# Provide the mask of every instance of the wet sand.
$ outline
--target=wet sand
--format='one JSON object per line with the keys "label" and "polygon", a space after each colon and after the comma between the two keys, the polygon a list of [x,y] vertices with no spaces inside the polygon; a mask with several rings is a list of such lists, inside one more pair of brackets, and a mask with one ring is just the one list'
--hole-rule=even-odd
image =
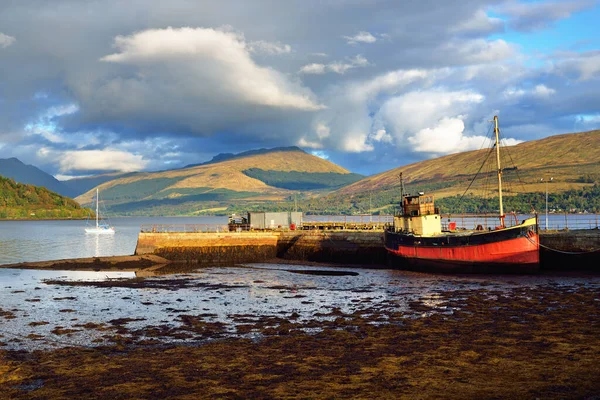
{"label": "wet sand", "polygon": [[[52,334],[68,342],[75,329],[103,334],[102,345],[60,346],[55,349],[32,350],[27,348],[0,351],[0,390],[6,398],[25,399],[50,398],[173,398],[182,399],[215,398],[441,398],[462,399],[507,398],[511,399],[596,398],[600,395],[600,279],[599,275],[557,274],[501,277],[444,276],[392,271],[369,271],[313,264],[295,265],[285,264],[226,270],[208,270],[199,275],[176,275],[145,279],[109,279],[101,281],[51,280],[44,283],[54,290],[94,290],[90,294],[108,290],[153,291],[176,293],[171,299],[180,306],[169,305],[174,321],[140,325],[140,316],[133,312],[129,316],[95,323],[76,321],[74,326],[53,327]],[[220,320],[208,305],[230,299],[244,300],[234,294],[247,292],[268,302],[279,301],[278,306],[263,313],[242,312],[224,302],[230,322]],[[0,304],[0,323],[26,317],[27,309],[3,309]],[[358,276],[305,276],[309,269],[358,272]],[[330,287],[335,298],[317,296],[318,290]],[[203,297],[206,309],[189,307],[197,299]],[[14,340],[0,332],[0,342],[10,346]],[[63,292],[53,301],[70,301]],[[47,301],[43,296],[31,308]]]}

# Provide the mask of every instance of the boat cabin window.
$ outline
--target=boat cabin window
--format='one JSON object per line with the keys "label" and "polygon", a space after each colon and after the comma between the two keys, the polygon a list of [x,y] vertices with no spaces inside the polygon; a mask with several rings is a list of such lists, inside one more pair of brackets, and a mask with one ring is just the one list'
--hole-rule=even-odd
{"label": "boat cabin window", "polygon": [[406,196],[404,199],[404,208],[405,214],[411,216],[428,215],[437,213],[434,207],[434,197],[430,195],[427,196],[423,195],[418,195],[416,196]]}

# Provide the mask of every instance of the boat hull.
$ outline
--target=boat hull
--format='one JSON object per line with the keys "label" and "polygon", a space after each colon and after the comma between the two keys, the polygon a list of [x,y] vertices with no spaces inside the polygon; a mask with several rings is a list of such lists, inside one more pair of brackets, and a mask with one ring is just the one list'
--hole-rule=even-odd
{"label": "boat hull", "polygon": [[85,228],[85,232],[91,234],[114,234],[115,232],[116,231],[112,228]]}
{"label": "boat hull", "polygon": [[475,232],[471,234],[459,233],[448,233],[431,237],[421,237],[400,232],[385,231],[385,246],[390,256],[391,266],[403,269],[439,272],[488,273],[532,273],[539,270],[539,238],[535,224],[523,224],[517,226],[493,231]]}

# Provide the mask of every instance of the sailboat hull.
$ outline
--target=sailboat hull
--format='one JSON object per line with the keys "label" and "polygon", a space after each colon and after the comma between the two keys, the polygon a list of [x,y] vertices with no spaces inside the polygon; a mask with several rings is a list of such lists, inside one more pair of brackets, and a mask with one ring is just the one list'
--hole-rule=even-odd
{"label": "sailboat hull", "polygon": [[100,228],[85,228],[85,232],[87,233],[94,234],[113,234],[116,232],[115,231],[112,227],[102,228],[98,227]]}
{"label": "sailboat hull", "polygon": [[418,236],[401,232],[385,231],[385,245],[390,257],[392,266],[403,269],[442,272],[491,273],[531,273],[539,270],[539,236],[534,222],[492,231],[449,232],[429,237]]}

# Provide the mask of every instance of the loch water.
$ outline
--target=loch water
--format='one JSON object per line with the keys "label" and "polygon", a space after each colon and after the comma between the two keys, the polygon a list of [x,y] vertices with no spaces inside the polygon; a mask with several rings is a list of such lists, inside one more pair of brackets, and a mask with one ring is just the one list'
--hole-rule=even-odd
{"label": "loch water", "polygon": [[138,236],[142,225],[154,224],[169,225],[192,224],[227,224],[227,217],[200,216],[202,217],[149,217],[111,218],[110,223],[114,226],[116,231],[114,235],[85,234],[86,220],[40,220],[16,221],[0,221],[0,264],[11,264],[24,262],[48,261],[53,260],[107,256],[130,255],[134,254]]}
{"label": "loch water", "polygon": [[[110,223],[117,229],[114,235],[85,234],[86,221],[76,220],[60,220],[0,221],[0,264],[11,264],[25,262],[47,261],[74,258],[127,255],[134,254],[139,232],[143,225],[151,225],[174,226],[186,224],[203,225],[225,225],[229,219],[225,216],[200,216],[196,217],[129,217],[111,218]],[[600,216],[596,214],[550,214],[548,220],[548,229],[588,229],[597,227],[600,221]],[[369,216],[309,216],[304,216],[305,221],[368,221]],[[539,229],[545,229],[545,215],[539,215]],[[374,222],[384,217],[372,216]],[[480,221],[487,226],[488,221]]]}

